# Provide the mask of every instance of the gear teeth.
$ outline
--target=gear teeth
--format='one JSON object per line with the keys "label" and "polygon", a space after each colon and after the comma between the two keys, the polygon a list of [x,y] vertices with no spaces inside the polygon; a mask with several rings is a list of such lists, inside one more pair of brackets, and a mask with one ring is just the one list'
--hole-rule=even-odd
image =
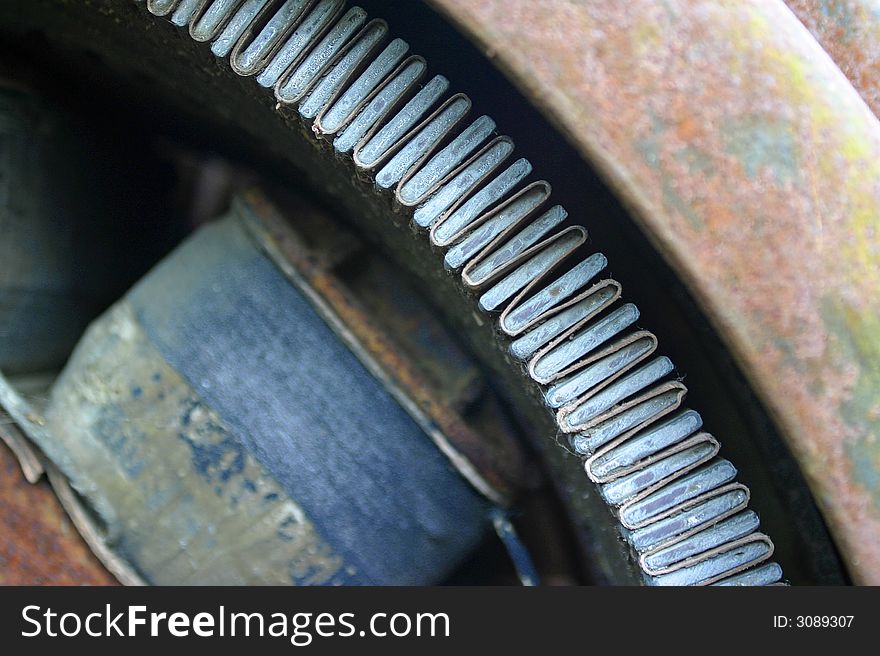
{"label": "gear teeth", "polygon": [[760,524],[757,514],[750,510],[746,510],[720,522],[711,528],[696,534],[675,544],[642,556],[641,562],[646,572],[654,577],[683,568],[693,559],[701,557],[728,543],[746,536],[756,531]]}
{"label": "gear teeth", "polygon": [[[495,129],[495,122],[485,114],[474,121],[433,157],[402,179],[396,191],[396,198],[403,206],[414,206],[421,203],[442,184],[459,165],[485,142]],[[422,227],[426,227],[430,222],[417,222]]]}
{"label": "gear teeth", "polygon": [[189,21],[189,34],[195,40],[201,42],[210,41],[218,35],[232,15],[235,8],[240,4],[242,0],[208,0],[207,2],[203,1],[202,5]]}
{"label": "gear teeth", "polygon": [[[490,253],[493,249],[492,245],[505,238],[513,231],[548,199],[551,191],[549,184],[544,181],[531,183],[497,207],[479,217],[475,218],[463,227],[448,229],[448,240],[455,244],[447,251],[444,262],[447,269],[457,270],[481,255],[487,248]],[[432,230],[433,235],[443,223],[438,223]]]}
{"label": "gear teeth", "polygon": [[[513,142],[507,137],[498,137],[487,145],[484,149],[454,172],[448,183],[415,210],[413,216],[415,224],[422,229],[435,225],[447,215],[458,216],[476,214],[499,199],[520,179],[530,171],[530,165],[525,167],[515,164],[483,186],[477,186],[492,176],[504,163],[513,152]],[[437,234],[432,232],[430,237],[437,241]]]}
{"label": "gear teeth", "polygon": [[683,385],[669,384],[629,403],[613,416],[595,424],[570,438],[572,449],[581,456],[589,456],[602,446],[611,441],[620,442],[631,439],[642,429],[679,408],[686,392]]}
{"label": "gear teeth", "polygon": [[[478,288],[495,278],[499,272],[504,270],[511,262],[543,238],[568,217],[567,213],[561,206],[555,205],[514,235],[502,245],[496,248],[488,249],[484,256],[475,258],[463,270],[462,277],[467,285],[474,288]],[[503,329],[505,322],[503,317],[500,321]]]}
{"label": "gear teeth", "polygon": [[[380,165],[392,151],[431,109],[434,105],[448,90],[449,80],[438,74],[394,115],[377,130],[372,128],[355,147],[353,154],[353,160],[358,169],[371,170]],[[465,97],[464,102],[469,102]]]}
{"label": "gear teeth", "polygon": [[[674,456],[649,467],[645,482],[636,481],[634,491],[636,495],[621,506],[619,512],[620,519],[626,528],[633,529],[641,528],[675,512],[682,505],[705,491],[711,490],[733,480],[738,472],[731,462],[720,458],[684,476],[682,474],[689,471],[708,458],[698,453],[686,458],[678,458]],[[607,484],[603,490],[606,494],[609,487],[620,482],[616,481],[611,484]],[[639,489],[646,484],[652,484],[644,490]]]}
{"label": "gear teeth", "polygon": [[545,400],[548,406],[556,409],[569,406],[578,400],[585,400],[587,396],[599,391],[636,366],[656,350],[657,342],[656,337],[646,331],[640,331],[631,334],[586,360],[582,364],[583,368],[551,385],[545,394]]}
{"label": "gear teeth", "polygon": [[320,135],[335,134],[349,123],[355,112],[359,110],[365,100],[385,79],[405,57],[409,49],[409,44],[401,39],[393,39],[367,66],[353,82],[340,92],[338,96],[319,113],[314,123],[313,130]]}
{"label": "gear teeth", "polygon": [[590,323],[588,319],[583,319],[564,332],[533,358],[529,365],[529,373],[536,382],[546,385],[554,382],[581,368],[586,361],[585,359],[599,347],[620,334],[635,323],[639,317],[639,310],[635,305],[628,303],[618,307],[598,320]]}
{"label": "gear teeth", "polygon": [[[427,159],[436,145],[453,132],[457,124],[462,121],[471,109],[471,100],[463,94],[456,94],[447,100],[430,116],[421,124],[412,130],[412,136],[408,135],[401,139],[401,146],[392,143],[391,148],[395,148],[396,152],[375,176],[376,184],[383,189],[391,189],[403,179],[407,173]],[[429,225],[429,223],[417,222],[421,225]],[[369,144],[365,144],[365,149],[369,149]]]}
{"label": "gear teeth", "polygon": [[194,40],[205,42],[240,75],[255,76],[257,84],[273,88],[278,104],[295,108],[312,126],[316,139],[327,139],[340,154],[350,155],[353,167],[372,177],[378,193],[389,192],[434,246],[445,250],[445,267],[460,274],[464,286],[476,292],[481,311],[498,314],[499,337],[539,388],[573,451],[585,459],[585,470],[621,521],[621,533],[638,555],[646,581],[652,585],[772,585],[783,577],[779,564],[765,562],[774,554],[771,540],[758,531],[758,516],[747,508],[749,489],[736,482],[733,463],[718,457],[719,442],[701,430],[702,420],[697,412],[680,407],[687,388],[675,379],[671,360],[656,354],[657,338],[636,326],[640,314],[633,304],[620,304],[621,286],[611,279],[592,282],[608,264],[603,255],[580,253],[588,238],[582,226],[570,225],[563,207],[546,207],[551,189],[545,181],[527,182],[533,166],[522,158],[505,165],[515,149],[510,138],[494,136],[496,125],[487,115],[468,121],[472,101],[463,94],[448,95],[449,81],[436,74],[421,87],[428,65],[400,39],[390,39],[387,24],[340,0],[147,0],[148,11],[188,30]]}
{"label": "gear teeth", "polygon": [[[373,20],[366,24],[359,34],[340,52],[321,77],[315,79],[307,88],[302,99],[298,104],[299,114],[305,119],[310,120],[315,119],[340,91],[344,90],[347,83],[359,73],[382,44],[388,32],[388,25],[382,20]],[[297,104],[294,102],[289,102],[282,92],[284,88],[282,81],[276,87],[276,97],[284,104]]]}
{"label": "gear teeth", "polygon": [[506,302],[528,286],[532,281],[541,279],[562,263],[581,246],[587,241],[587,231],[579,226],[572,226],[527,249],[495,270],[489,280],[500,277],[479,299],[479,305],[482,310],[488,312],[504,310]]}
{"label": "gear teeth", "polygon": [[[282,103],[291,104],[300,100],[313,82],[319,78],[353,37],[362,29],[368,16],[360,7],[353,7],[332,27],[316,46],[309,50],[307,46],[302,48],[304,53],[301,59],[295,58],[285,71],[278,73],[274,86],[276,98]],[[271,76],[262,77],[265,83],[276,76],[274,70]],[[282,66],[280,60],[275,66],[276,70]],[[280,58],[276,56],[273,64]],[[266,70],[261,75],[266,75]]]}
{"label": "gear teeth", "polygon": [[[607,265],[607,259],[600,252],[585,259],[559,278],[526,300],[525,298],[534,286],[530,286],[516,298],[499,318],[499,326],[508,336],[515,336],[543,320],[558,304],[571,296],[601,272]],[[509,248],[517,250],[530,244],[513,243]],[[566,216],[564,212],[557,212],[559,222]],[[540,224],[540,221],[532,225]]]}
{"label": "gear teeth", "polygon": [[287,47],[290,43],[286,38],[295,28],[310,4],[310,0],[285,0],[278,8],[272,3],[263,3],[259,10],[242,31],[231,51],[230,64],[233,70],[241,76],[253,76],[265,71],[276,52]]}
{"label": "gear teeth", "polygon": [[511,343],[509,349],[512,355],[521,360],[527,360],[549,343],[555,343],[559,338],[564,339],[574,331],[617,301],[621,294],[621,285],[613,280],[603,280],[567,302],[542,315],[543,322]]}
{"label": "gear teeth", "polygon": [[216,37],[211,37],[211,51],[217,56],[222,58],[227,56],[241,41],[243,35],[249,30],[251,25],[261,14],[270,0],[245,0],[240,6],[234,7],[228,12],[218,17],[221,27]]}

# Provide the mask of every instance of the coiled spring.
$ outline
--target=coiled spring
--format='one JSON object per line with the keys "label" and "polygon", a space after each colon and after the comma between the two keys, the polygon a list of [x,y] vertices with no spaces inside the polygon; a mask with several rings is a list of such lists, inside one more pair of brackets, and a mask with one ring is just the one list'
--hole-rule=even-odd
{"label": "coiled spring", "polygon": [[369,174],[380,189],[390,190],[434,246],[444,250],[446,268],[459,272],[464,285],[477,293],[479,310],[496,316],[511,355],[524,364],[574,452],[583,457],[586,471],[620,521],[622,534],[636,552],[649,585],[765,585],[780,582],[782,569],[771,561],[773,542],[759,531],[758,515],[748,508],[749,489],[736,481],[736,467],[718,455],[719,442],[703,430],[699,413],[681,407],[687,388],[675,378],[674,363],[657,352],[657,337],[635,327],[640,313],[635,305],[621,302],[621,284],[600,276],[608,261],[602,254],[582,254],[588,233],[580,226],[563,227],[567,211],[550,203],[550,185],[544,181],[526,182],[533,169],[528,159],[514,159],[512,140],[496,134],[496,123],[486,115],[470,120],[471,102],[464,94],[449,94],[449,81],[442,75],[429,76],[425,59],[410,54],[407,42],[390,37],[388,25],[343,0],[146,0],[148,11],[188,30],[194,40],[205,42],[241,76],[250,76],[312,124],[316,138],[328,140],[339,153],[349,155],[354,167]]}

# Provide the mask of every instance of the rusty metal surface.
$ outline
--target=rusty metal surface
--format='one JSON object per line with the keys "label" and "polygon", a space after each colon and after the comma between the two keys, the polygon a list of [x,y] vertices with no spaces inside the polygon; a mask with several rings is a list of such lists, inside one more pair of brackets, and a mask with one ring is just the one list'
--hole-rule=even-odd
{"label": "rusty metal surface", "polygon": [[115,585],[115,579],[97,560],[76,531],[47,483],[43,480],[34,486],[26,482],[14,456],[4,445],[0,445],[0,585]]}
{"label": "rusty metal surface", "polygon": [[[218,104],[212,94],[199,95],[197,85],[184,81],[188,73],[205,73],[212,82],[222,77],[222,70],[200,56],[203,52],[187,47],[184,41],[155,28],[143,33],[145,43],[162,44],[152,55],[147,47],[138,49],[141,39],[118,38],[118,54],[137,69],[144,63],[151,75],[167,70],[170,74],[158,77],[176,91],[172,96],[175,100],[195,97],[206,113],[213,108],[222,109],[224,116],[234,114],[248,135],[261,137],[260,146],[263,153],[280,151],[294,159],[304,155],[296,139],[288,138],[295,130],[283,130],[270,122],[273,112],[257,111],[268,108],[255,97],[250,104],[242,101],[247,87],[237,79],[223,78],[224,85],[214,84],[218,89],[223,86],[223,102]],[[490,324],[461,320],[470,318],[473,307],[449,292],[448,279],[436,265],[437,258],[413,238],[408,228],[395,219],[389,222],[388,208],[377,202],[371,182],[359,180],[354,185],[348,177],[342,178],[343,170],[324,165],[320,158],[306,159],[310,166],[303,167],[304,178],[315,179],[320,188],[339,194],[338,201],[377,235],[376,240],[391,245],[390,252],[425,281],[425,294],[437,303],[448,303],[449,320],[470,337],[480,353],[494,354],[498,345]],[[620,581],[628,571],[624,564],[616,560],[620,537],[613,531],[608,531],[607,508],[599,508],[588,486],[582,484],[583,472],[577,477],[568,476],[572,461],[565,463],[561,450],[546,448],[546,455],[557,471],[558,485],[577,510],[572,516],[583,542],[590,545],[591,562],[611,580]],[[101,30],[97,31],[98,20],[88,34],[101,36],[89,42],[106,51],[112,51],[114,36],[125,18],[110,7],[115,4],[107,0],[100,12],[88,11],[90,16],[103,21]],[[47,22],[40,29],[55,29],[58,35],[75,35],[74,17],[58,11],[45,16]],[[511,395],[516,398],[525,393],[520,376],[511,374],[510,367],[497,366],[497,375],[510,387]],[[152,56],[156,53],[172,53],[188,65],[175,67]],[[528,433],[544,437],[550,429],[535,416],[536,427]],[[35,5],[60,7],[64,4],[47,1]],[[134,33],[141,34],[142,26],[132,26]]]}
{"label": "rusty metal surface", "polygon": [[789,7],[820,43],[859,92],[875,114],[880,116],[880,8],[874,0],[785,0]]}
{"label": "rusty metal surface", "polygon": [[701,302],[782,429],[815,494],[856,582],[880,584],[880,232],[880,126],[855,89],[781,0],[671,2],[643,0],[625,3],[548,0],[432,0],[432,4],[469,33],[565,133],[623,198],[645,230]]}

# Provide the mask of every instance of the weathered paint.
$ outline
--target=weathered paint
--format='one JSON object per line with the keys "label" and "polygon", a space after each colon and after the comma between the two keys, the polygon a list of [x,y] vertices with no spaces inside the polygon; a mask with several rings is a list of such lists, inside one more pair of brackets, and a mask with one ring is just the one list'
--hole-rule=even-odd
{"label": "weathered paint", "polygon": [[880,513],[876,493],[880,423],[876,316],[880,316],[880,124],[847,79],[781,0],[699,0],[690,4],[640,0],[623,4],[562,1],[432,0],[473,37],[570,138],[616,190],[707,311],[780,426],[812,487],[856,582],[880,583]]}
{"label": "weathered paint", "polygon": [[149,583],[427,584],[437,582],[478,543],[488,525],[488,504],[460,475],[407,414],[341,342],[289,280],[261,250],[236,215],[200,230],[89,329],[52,391],[45,418],[46,439],[40,445],[109,528],[104,540]]}

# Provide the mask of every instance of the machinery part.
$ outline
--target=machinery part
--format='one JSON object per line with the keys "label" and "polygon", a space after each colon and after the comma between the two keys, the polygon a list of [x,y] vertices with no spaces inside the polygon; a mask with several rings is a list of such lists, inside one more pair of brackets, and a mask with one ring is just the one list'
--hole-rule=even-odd
{"label": "machinery part", "polygon": [[[454,285],[431,269],[435,260],[431,251],[412,239],[406,240],[395,235],[405,233],[398,216],[388,212],[389,206],[383,206],[381,195],[365,193],[372,182],[372,177],[346,178],[343,166],[328,166],[328,149],[319,142],[310,142],[318,148],[304,146],[309,140],[299,139],[298,126],[309,127],[312,121],[299,122],[296,112],[281,112],[283,120],[271,120],[268,112],[252,111],[261,103],[259,94],[249,92],[246,85],[238,85],[200,54],[208,50],[189,47],[182,38],[176,41],[169,31],[151,27],[144,33],[143,45],[129,39],[134,51],[126,64],[177,91],[175,99],[208,115],[219,116],[228,123],[234,114],[246,134],[257,136],[265,152],[280,154],[295,161],[298,157],[306,179],[338,196],[345,207],[357,213],[357,218],[382,241],[398,248],[389,250],[393,256],[408,261],[417,273],[431,282],[434,289],[426,287],[433,298],[446,301],[451,318],[464,317],[459,324],[485,353],[487,361],[499,359],[498,353],[488,344],[489,324],[453,296],[444,297],[438,290],[449,291]],[[574,508],[585,510],[584,517],[590,517],[589,529],[595,533],[590,537],[599,548],[593,552],[601,569],[613,573],[612,578],[625,575],[624,568],[616,558],[614,543],[616,536],[604,531],[602,515],[591,501],[590,492],[563,473],[560,488],[568,497]],[[228,92],[221,107],[206,101],[211,94],[201,98],[189,88],[163,76],[169,65],[165,58],[163,70],[150,56],[149,43],[166,43],[175,43],[172,48],[155,49],[154,53],[179,52],[188,58],[186,70],[194,73],[196,79],[203,71],[217,79],[224,78]],[[94,24],[135,25],[128,12],[102,6],[101,15],[113,18],[110,22],[95,18]],[[499,377],[512,389],[522,380],[498,366]],[[520,409],[526,412],[537,395],[519,394],[514,389],[512,395],[520,401]],[[51,33],[56,17],[43,13],[46,20],[45,30]],[[675,403],[675,393],[656,397],[666,403]],[[545,456],[558,465],[554,452],[544,451]],[[72,16],[77,12],[59,9],[59,15]],[[112,44],[101,43],[104,52],[112,52]],[[472,316],[476,319],[476,328],[466,325]],[[241,101],[245,95],[254,100],[249,105]],[[540,425],[541,417],[536,415],[535,423]]]}
{"label": "machinery part", "polygon": [[[499,326],[513,338],[527,332],[536,350],[523,353],[531,377],[542,386],[558,382],[576,390],[558,413],[558,428],[597,448],[616,438],[641,455],[628,462],[632,477],[640,480],[623,495],[604,497],[618,509],[622,525],[631,530],[680,513],[685,503],[730,481],[737,471],[713,449],[681,450],[679,442],[691,436],[688,430],[663,442],[654,433],[673,434],[657,421],[678,407],[685,388],[679,383],[662,381],[674,372],[672,362],[661,356],[639,367],[641,358],[622,354],[633,340],[626,332],[639,316],[636,307],[628,303],[594,321],[591,279],[603,268],[594,256],[584,259],[576,254],[586,241],[586,231],[578,225],[552,232],[566,217],[564,210],[553,208],[542,215],[525,214],[517,230],[496,237],[462,268],[464,283],[478,292],[480,310],[506,315]],[[443,248],[467,237],[488,218],[486,211],[504,199],[532,169],[517,162],[507,168],[504,162],[512,153],[512,142],[502,137],[486,142],[496,125],[486,116],[467,124],[464,119],[470,101],[456,94],[426,118],[431,106],[418,102],[421,113],[406,112],[411,99],[404,94],[385,100],[401,108],[399,122],[414,126],[386,149],[387,156],[363,160],[362,151],[374,151],[381,132],[366,135],[353,147],[354,157],[380,188],[393,189],[401,211],[410,210],[415,227],[429,230],[433,245]],[[396,38],[383,47],[367,26],[311,79],[311,90],[300,103],[291,103],[278,91],[286,86],[286,73],[297,75],[298,58],[289,56],[288,38],[329,2],[263,3],[268,20],[251,13],[250,5],[228,9],[226,25],[247,25],[232,52],[232,67],[238,74],[259,76],[266,70],[285,70],[275,78],[276,100],[295,107],[305,119],[313,118],[316,137],[330,139],[390,81],[389,75],[403,58],[408,46]],[[748,542],[764,548],[741,548],[739,540],[726,550],[726,533],[708,531],[698,557],[712,566],[688,565],[688,576],[656,576],[647,580],[652,584],[711,583],[763,562],[774,553],[770,540]],[[236,65],[238,53],[260,49],[263,65],[248,70]],[[624,473],[614,468],[605,478],[616,479]],[[593,378],[581,376],[587,366],[598,360],[588,371]],[[312,95],[323,99],[318,112]],[[666,394],[670,400],[664,404],[655,400]],[[662,546],[681,538],[672,534]],[[323,89],[333,83],[332,93]]]}
{"label": "machinery part", "polygon": [[[230,217],[201,229],[90,328],[54,386],[40,418],[3,399],[20,425],[67,478],[78,499],[65,487],[66,498],[109,568],[128,582],[172,583],[437,584],[482,538],[490,524],[489,503],[500,496],[455,446],[463,430],[448,439],[405,392],[390,385],[363,345],[348,351],[338,338],[345,325],[289,261],[268,254],[279,243],[292,250],[302,240],[275,219],[264,225],[265,201],[237,202]],[[279,237],[275,246],[267,240],[269,228]],[[303,251],[301,261],[315,260]]]}
{"label": "machinery part", "polygon": [[[628,4],[475,0],[431,0],[478,43],[554,121],[626,203],[644,231],[696,295],[776,421],[802,469],[856,583],[880,582],[880,510],[878,480],[880,356],[877,346],[880,294],[878,217],[880,213],[880,125],[844,75],[781,1],[672,3],[648,0]],[[823,2],[828,18],[797,8],[818,3],[791,3],[845,69],[873,107],[874,17],[858,22],[860,1]],[[853,40],[838,42],[831,35],[840,27]]]}
{"label": "machinery part", "polygon": [[[274,263],[304,293],[341,340],[374,375],[478,492],[497,505],[510,506],[535,477],[517,437],[518,429],[472,361],[409,288],[399,282],[397,269],[386,265],[340,224],[336,223],[328,230],[329,216],[287,198],[288,216],[295,216],[295,228],[257,190],[244,194],[239,202],[251,233]],[[347,261],[357,259],[357,271],[346,275]]]}
{"label": "machinery part", "polygon": [[[514,333],[538,334],[528,367],[533,378],[544,384],[561,380],[577,388],[586,378],[573,383],[571,378],[600,356],[605,370],[593,368],[594,384],[583,388],[559,414],[561,430],[594,439],[596,447],[616,439],[643,438],[642,432],[679,406],[685,388],[678,382],[662,382],[673,372],[669,359],[657,358],[639,367],[639,357],[608,358],[632,343],[625,331],[639,315],[633,305],[625,305],[592,322],[594,304],[589,284],[596,271],[595,258],[586,266],[574,255],[586,239],[585,229],[574,225],[552,233],[565,215],[559,211],[530,220],[521,230],[497,237],[478,254],[488,262],[468,283],[478,291],[481,310],[504,312],[516,319]],[[424,116],[431,107],[414,97],[395,96],[390,103],[401,106],[397,123],[413,127],[399,137],[383,158],[368,159],[363,171],[374,177],[380,188],[393,188],[400,211],[410,211],[416,226],[430,228],[435,245],[445,242],[440,230],[447,224],[447,245],[481,225],[486,212],[512,191],[531,167],[503,165],[511,151],[509,139],[496,139],[483,146],[495,124],[485,117],[465,126],[462,119],[468,104],[462,96],[453,96],[432,115]],[[282,66],[273,62],[279,57],[292,61],[275,83],[277,101],[294,106],[305,119],[313,119],[316,138],[330,139],[384,87],[408,48],[397,39],[384,47],[369,23],[313,76],[312,87],[301,102],[289,103],[279,90],[285,88],[287,74],[297,74],[298,58],[290,56],[287,41],[314,13],[328,11],[327,2],[286,2],[226,6],[221,34],[213,40],[212,51],[220,56],[231,50],[232,66],[240,74],[259,75]],[[642,442],[641,450],[658,463],[632,462],[635,469],[659,468],[647,487],[633,489],[633,496],[621,497],[621,521],[633,529],[682,512],[689,501],[730,481],[735,469],[726,460],[698,455],[695,460],[680,457],[676,441],[653,448],[649,437]],[[749,539],[767,547],[759,550],[740,548],[735,540],[728,549],[709,540],[700,556],[712,561],[712,567],[691,571],[690,583],[708,583],[737,573],[767,559],[772,553],[770,541]],[[365,162],[360,152],[375,150],[377,135],[367,134],[354,146],[355,161]],[[672,579],[653,577],[649,582],[662,584]],[[193,13],[192,21],[201,21],[200,12]],[[214,8],[213,3],[201,7],[208,13]],[[411,112],[412,102],[422,111]]]}

